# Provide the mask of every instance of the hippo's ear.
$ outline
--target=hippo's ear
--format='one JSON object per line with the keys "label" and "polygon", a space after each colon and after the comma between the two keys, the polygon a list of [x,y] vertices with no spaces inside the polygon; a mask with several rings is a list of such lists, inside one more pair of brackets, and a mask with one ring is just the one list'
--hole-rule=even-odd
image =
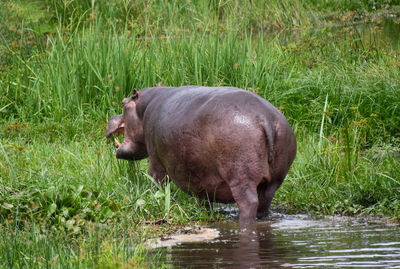
{"label": "hippo's ear", "polygon": [[122,133],[123,133],[125,125],[123,119],[123,115],[121,114],[119,115],[115,115],[112,117],[109,120],[106,132],[106,137],[109,138],[112,136],[117,136]]}
{"label": "hippo's ear", "polygon": [[132,100],[136,100],[139,96],[139,95],[136,89],[134,88],[132,91],[132,97],[131,95]]}

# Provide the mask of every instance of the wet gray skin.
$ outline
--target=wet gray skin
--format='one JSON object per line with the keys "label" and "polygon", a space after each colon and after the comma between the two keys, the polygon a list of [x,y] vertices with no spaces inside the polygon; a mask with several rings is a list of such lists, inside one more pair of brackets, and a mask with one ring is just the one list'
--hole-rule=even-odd
{"label": "wet gray skin", "polygon": [[137,160],[149,156],[149,173],[157,182],[163,182],[167,176],[184,191],[202,198],[223,203],[237,203],[240,210],[239,223],[245,225],[254,222],[256,216],[263,217],[267,214],[273,196],[282,183],[296,155],[296,139],[288,122],[281,112],[266,100],[253,93],[234,87],[206,87],[196,86],[160,87],[145,88],[138,92],[134,91],[132,96],[123,100],[123,114],[111,117],[105,136],[109,137],[124,133],[124,141],[117,150],[116,157],[128,160]]}

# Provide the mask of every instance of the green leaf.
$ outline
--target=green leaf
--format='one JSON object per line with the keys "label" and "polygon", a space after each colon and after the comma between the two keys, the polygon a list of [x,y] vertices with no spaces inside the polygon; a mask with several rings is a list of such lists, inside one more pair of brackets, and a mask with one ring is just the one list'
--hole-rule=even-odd
{"label": "green leaf", "polygon": [[167,184],[165,187],[165,204],[164,213],[167,214],[168,214],[170,207],[171,201],[171,197],[170,184]]}
{"label": "green leaf", "polygon": [[54,199],[56,190],[54,186],[51,186],[46,190],[45,195],[48,199]]}
{"label": "green leaf", "polygon": [[83,185],[79,185],[76,191],[76,193],[80,194],[84,187]]}
{"label": "green leaf", "polygon": [[48,211],[48,215],[53,215],[51,214],[55,213],[56,209],[57,209],[57,205],[54,203],[53,203],[49,206]]}
{"label": "green leaf", "polygon": [[154,194],[154,197],[155,199],[159,199],[164,197],[164,195],[163,191],[158,191]]}
{"label": "green leaf", "polygon": [[102,213],[104,219],[105,217],[106,219],[110,217],[113,213],[111,209],[107,207],[104,207],[101,213]]}

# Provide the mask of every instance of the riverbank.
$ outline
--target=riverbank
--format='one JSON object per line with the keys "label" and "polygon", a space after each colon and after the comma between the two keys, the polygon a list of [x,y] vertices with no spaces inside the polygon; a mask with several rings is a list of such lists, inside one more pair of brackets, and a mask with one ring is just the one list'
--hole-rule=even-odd
{"label": "riverbank", "polygon": [[[399,14],[399,6],[391,6],[389,11],[382,6],[369,6],[368,1],[359,1],[357,6],[347,6],[341,1],[312,4],[301,1],[274,1],[267,7],[260,1],[253,1],[254,5],[240,6],[234,1],[212,5],[151,2],[145,5],[138,1],[110,1],[101,5],[87,6],[83,1],[71,1],[66,7],[57,1],[5,1],[0,7],[1,54],[0,59],[0,221],[0,254],[1,266],[40,267],[47,265],[78,267],[99,264],[114,266],[128,264],[138,267],[153,267],[154,257],[149,261],[140,243],[157,234],[161,235],[181,224],[218,222],[226,218],[225,213],[209,210],[195,198],[183,193],[173,183],[158,188],[147,174],[148,165],[146,160],[136,163],[116,160],[113,145],[103,137],[109,116],[122,112],[121,101],[132,89],[156,85],[159,81],[165,85],[231,85],[255,92],[279,108],[292,125],[298,139],[298,154],[286,180],[275,196],[272,209],[292,213],[362,215],[378,216],[395,221],[400,219],[400,126],[400,81],[400,61],[398,40],[391,39],[399,23],[399,17],[392,17],[389,27],[370,19],[374,24],[358,29],[360,18],[373,18],[378,13]],[[319,25],[334,25],[348,20],[348,27],[333,30]]]}

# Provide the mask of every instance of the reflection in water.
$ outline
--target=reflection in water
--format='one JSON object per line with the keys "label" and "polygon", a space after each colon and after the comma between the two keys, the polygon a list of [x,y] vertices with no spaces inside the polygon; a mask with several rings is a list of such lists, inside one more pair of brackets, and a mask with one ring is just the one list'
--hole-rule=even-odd
{"label": "reflection in water", "polygon": [[[299,31],[283,31],[276,36],[276,39],[280,41],[283,45],[287,45],[291,43],[308,37],[310,39],[320,39],[324,40],[327,36],[332,37],[337,41],[341,42],[345,40],[353,42],[358,47],[366,49],[371,48],[377,49],[400,51],[400,17],[384,17],[382,18],[378,18],[372,22],[363,23],[361,22],[353,22],[355,23],[337,25],[329,28],[315,28],[309,32]],[[327,40],[332,40],[328,38]]]}
{"label": "reflection in water", "polygon": [[286,248],[275,247],[276,242],[274,242],[270,224],[266,222],[258,223],[251,227],[241,230],[238,226],[236,222],[218,223],[214,228],[218,229],[223,236],[211,242],[197,244],[193,243],[184,244],[171,248],[165,252],[168,253],[166,263],[184,268],[212,268],[212,265],[216,265],[216,268],[259,268],[264,264],[274,263],[277,257],[284,255],[287,250]]}
{"label": "reflection in water", "polygon": [[164,261],[169,267],[184,268],[276,268],[280,267],[295,268],[319,268],[323,267],[356,268],[364,267],[377,268],[400,268],[400,228],[396,226],[386,226],[382,224],[339,220],[314,220],[304,215],[296,215],[292,216],[275,214],[269,221],[258,222],[248,229],[240,230],[236,222],[228,222],[215,224],[212,228],[217,228],[222,236],[210,242],[194,243],[186,243],[173,247],[163,249]]}
{"label": "reflection in water", "polygon": [[399,18],[382,18],[376,22],[370,23],[358,24],[351,27],[350,28],[357,33],[360,40],[364,45],[366,47],[372,46],[376,48],[389,49],[396,50],[400,50],[400,22]]}

